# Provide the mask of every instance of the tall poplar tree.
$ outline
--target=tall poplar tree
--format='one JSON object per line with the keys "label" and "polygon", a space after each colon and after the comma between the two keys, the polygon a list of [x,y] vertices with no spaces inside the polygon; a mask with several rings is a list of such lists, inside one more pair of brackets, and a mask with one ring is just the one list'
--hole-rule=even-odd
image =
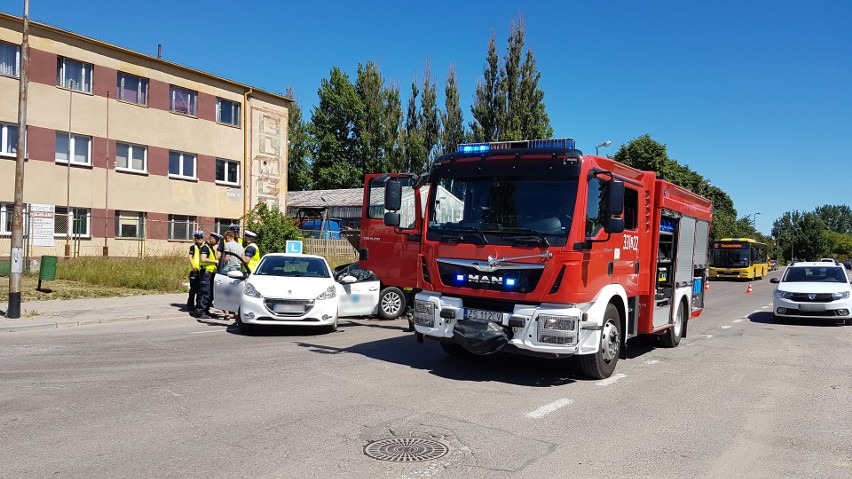
{"label": "tall poplar tree", "polygon": [[501,140],[513,140],[524,139],[521,123],[526,110],[532,106],[525,103],[521,93],[521,62],[525,38],[525,25],[522,17],[512,21],[510,25],[510,32],[505,59],[501,72],[500,79],[505,97],[505,109],[506,113],[499,127]]}
{"label": "tall poplar tree", "polygon": [[318,90],[319,103],[312,111],[312,119],[309,129],[315,140],[312,154],[315,189],[354,188],[362,185],[361,173],[353,164],[360,152],[355,136],[355,122],[363,106],[357,91],[347,75],[337,67],[332,67],[329,79],[323,79]]}
{"label": "tall poplar tree", "polygon": [[417,101],[419,93],[416,76],[411,85],[411,94],[409,99],[405,123],[404,139],[403,148],[404,153],[403,170],[418,173],[422,170],[422,166],[427,162],[427,154],[421,122],[421,112],[417,105]]}
{"label": "tall poplar tree", "polygon": [[371,61],[364,66],[359,64],[355,88],[361,101],[362,108],[358,111],[354,125],[354,134],[358,150],[358,154],[353,163],[359,174],[381,171],[385,162],[386,133],[384,122],[386,96],[382,76],[377,65]]}
{"label": "tall poplar tree", "polygon": [[454,151],[458,145],[464,142],[465,136],[463,117],[461,108],[455,68],[451,65],[448,70],[445,88],[445,110],[441,114],[441,121],[442,125],[440,142],[444,153]]}
{"label": "tall poplar tree", "polygon": [[[439,112],[437,104],[436,85],[432,78],[431,69],[431,64],[427,57],[425,66],[423,86],[423,90],[421,98],[421,115],[420,128],[422,132],[423,144],[427,161],[433,159],[435,155],[435,150],[440,138],[440,127]],[[416,171],[426,171],[428,163],[424,162],[420,170]]]}
{"label": "tall poplar tree", "polygon": [[482,142],[495,141],[500,139],[499,133],[499,127],[502,122],[505,105],[505,96],[500,79],[500,72],[499,59],[496,48],[496,34],[492,31],[489,41],[483,80],[478,82],[475,91],[474,102],[471,107],[471,111],[474,120],[470,124],[473,141]]}
{"label": "tall poplar tree", "polygon": [[384,142],[383,147],[385,158],[385,162],[379,171],[400,171],[404,169],[404,155],[403,146],[404,140],[403,117],[401,106],[400,89],[398,84],[390,84],[385,91],[385,100],[383,116]]}
{"label": "tall poplar tree", "polygon": [[288,136],[289,146],[288,150],[287,183],[288,191],[300,191],[310,189],[312,180],[311,167],[309,160],[311,148],[311,137],[308,131],[308,126],[303,122],[301,105],[296,98],[293,86],[288,86],[285,95],[293,101],[288,110]]}
{"label": "tall poplar tree", "polygon": [[553,137],[553,129],[550,124],[544,102],[544,93],[539,87],[539,80],[541,75],[537,68],[535,58],[532,49],[527,49],[525,60],[521,68],[519,90],[519,94],[521,107],[516,110],[520,132],[520,138],[533,139],[549,138]]}

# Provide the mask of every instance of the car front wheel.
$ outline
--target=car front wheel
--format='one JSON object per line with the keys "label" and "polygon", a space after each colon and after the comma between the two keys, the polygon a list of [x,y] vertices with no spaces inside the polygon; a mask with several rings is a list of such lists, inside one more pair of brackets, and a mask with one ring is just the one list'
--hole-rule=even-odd
{"label": "car front wheel", "polygon": [[385,288],[380,292],[378,308],[378,313],[381,318],[384,319],[390,320],[398,318],[405,310],[406,306],[406,299],[404,294],[401,289],[391,286]]}

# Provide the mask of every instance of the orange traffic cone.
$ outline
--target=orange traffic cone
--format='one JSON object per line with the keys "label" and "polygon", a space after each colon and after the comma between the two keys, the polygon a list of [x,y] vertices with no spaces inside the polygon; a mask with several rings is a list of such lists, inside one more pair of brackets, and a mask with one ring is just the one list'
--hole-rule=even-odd
{"label": "orange traffic cone", "polygon": [[707,281],[705,281],[705,291],[710,291],[711,289],[710,287],[709,280]]}
{"label": "orange traffic cone", "polygon": [[747,289],[746,294],[753,294],[752,283],[750,282],[749,281]]}

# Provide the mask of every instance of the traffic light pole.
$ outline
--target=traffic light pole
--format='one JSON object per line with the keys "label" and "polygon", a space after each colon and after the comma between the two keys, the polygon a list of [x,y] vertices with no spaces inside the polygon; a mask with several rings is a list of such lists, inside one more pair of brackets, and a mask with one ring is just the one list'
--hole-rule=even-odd
{"label": "traffic light pole", "polygon": [[18,139],[16,155],[15,183],[14,194],[14,206],[11,229],[11,265],[7,317],[11,319],[19,319],[21,315],[21,301],[22,279],[24,258],[23,253],[23,199],[24,177],[25,153],[27,133],[26,123],[27,103],[27,91],[29,71],[29,53],[28,34],[29,22],[28,18],[29,0],[24,0],[23,35],[21,51],[21,63],[19,97],[18,132]]}

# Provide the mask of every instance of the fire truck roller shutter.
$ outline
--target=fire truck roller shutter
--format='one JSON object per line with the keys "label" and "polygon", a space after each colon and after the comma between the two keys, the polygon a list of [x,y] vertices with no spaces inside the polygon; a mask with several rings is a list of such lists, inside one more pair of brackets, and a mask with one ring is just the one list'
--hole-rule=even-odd
{"label": "fire truck roller shutter", "polygon": [[709,232],[709,222],[699,220],[696,224],[695,239],[695,246],[693,263],[696,268],[706,268],[707,264],[708,256]]}
{"label": "fire truck roller shutter", "polygon": [[675,279],[675,286],[680,287],[687,286],[691,284],[693,277],[693,266],[695,246],[695,241],[696,219],[688,217],[682,217],[680,220],[677,250]]}

